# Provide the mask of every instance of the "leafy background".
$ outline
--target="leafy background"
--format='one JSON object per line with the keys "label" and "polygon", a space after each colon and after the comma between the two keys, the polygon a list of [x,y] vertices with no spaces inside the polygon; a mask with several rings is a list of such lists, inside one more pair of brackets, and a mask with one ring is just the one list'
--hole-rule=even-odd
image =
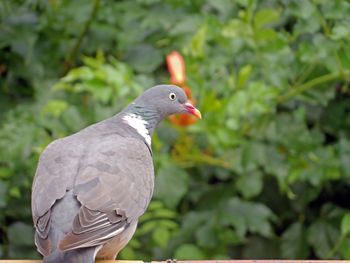
{"label": "leafy background", "polygon": [[160,125],[153,139],[156,173],[156,188],[154,198],[133,239],[120,255],[120,259],[163,260],[167,258],[188,259],[269,259],[350,259],[350,36],[350,2],[342,0],[219,0],[167,0],[108,1],[104,0],[2,0],[0,6],[0,258],[40,258],[33,245],[33,230],[30,211],[31,184],[40,153],[50,141],[70,134],[116,113],[145,89],[159,83],[170,82],[164,57],[175,49],[182,53],[186,62],[187,84],[192,90],[203,116],[202,120],[188,127],[177,127],[166,121]]}

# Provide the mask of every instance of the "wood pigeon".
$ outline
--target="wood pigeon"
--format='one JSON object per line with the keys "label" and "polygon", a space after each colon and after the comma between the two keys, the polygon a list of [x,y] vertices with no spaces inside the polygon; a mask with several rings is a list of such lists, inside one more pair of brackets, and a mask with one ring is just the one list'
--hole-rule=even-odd
{"label": "wood pigeon", "polygon": [[35,230],[35,243],[39,252],[44,256],[44,262],[82,262],[87,263],[94,262],[96,256],[105,259],[114,259],[130,240],[136,229],[138,218],[144,214],[153,194],[154,182],[154,173],[151,144],[151,137],[155,128],[163,119],[172,114],[179,113],[187,113],[192,114],[200,118],[201,114],[194,106],[187,102],[186,93],[180,88],[173,85],[160,85],[149,89],[142,94],[117,115],[92,125],[70,136],[58,139],[49,144],[40,156],[32,188],[32,213]]}

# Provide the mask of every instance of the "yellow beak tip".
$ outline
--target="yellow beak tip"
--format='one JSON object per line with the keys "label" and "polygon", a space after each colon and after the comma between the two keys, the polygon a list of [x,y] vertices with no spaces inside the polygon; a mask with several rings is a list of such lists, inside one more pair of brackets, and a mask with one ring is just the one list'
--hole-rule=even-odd
{"label": "yellow beak tip", "polygon": [[200,120],[202,117],[202,116],[200,111],[196,109],[195,114],[195,116],[199,118]]}

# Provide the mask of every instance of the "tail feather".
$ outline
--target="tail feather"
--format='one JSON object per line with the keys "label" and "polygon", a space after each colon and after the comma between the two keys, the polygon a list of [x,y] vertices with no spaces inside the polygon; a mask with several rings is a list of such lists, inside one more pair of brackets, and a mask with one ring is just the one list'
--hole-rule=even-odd
{"label": "tail feather", "polygon": [[35,244],[37,247],[37,249],[42,255],[47,256],[50,254],[51,246],[50,238],[48,237],[45,239],[41,238],[37,231],[36,233],[35,231]]}
{"label": "tail feather", "polygon": [[51,253],[42,253],[44,256],[43,263],[93,263],[95,259],[95,247],[90,247],[74,249],[69,251],[61,251],[58,247],[59,241],[70,231],[72,227],[72,223],[80,207],[79,203],[74,195],[72,189],[66,193],[66,194],[61,200],[57,200],[51,211],[49,236],[48,239],[51,243],[42,242],[39,235],[36,239],[38,248],[46,248],[43,250],[50,251],[51,249]]}
{"label": "tail feather", "polygon": [[81,248],[68,251],[61,251],[57,249],[50,254],[49,256],[45,257],[44,258],[43,263],[94,263],[95,261],[95,252],[96,248],[95,247],[91,247],[89,248]]}

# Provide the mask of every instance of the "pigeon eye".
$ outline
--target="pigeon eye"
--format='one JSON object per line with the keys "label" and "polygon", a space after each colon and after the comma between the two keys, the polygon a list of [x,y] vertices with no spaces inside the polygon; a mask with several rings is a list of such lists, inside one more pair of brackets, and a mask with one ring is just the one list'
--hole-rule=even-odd
{"label": "pigeon eye", "polygon": [[174,93],[170,93],[169,96],[170,101],[171,100],[175,100],[176,98],[176,94]]}

